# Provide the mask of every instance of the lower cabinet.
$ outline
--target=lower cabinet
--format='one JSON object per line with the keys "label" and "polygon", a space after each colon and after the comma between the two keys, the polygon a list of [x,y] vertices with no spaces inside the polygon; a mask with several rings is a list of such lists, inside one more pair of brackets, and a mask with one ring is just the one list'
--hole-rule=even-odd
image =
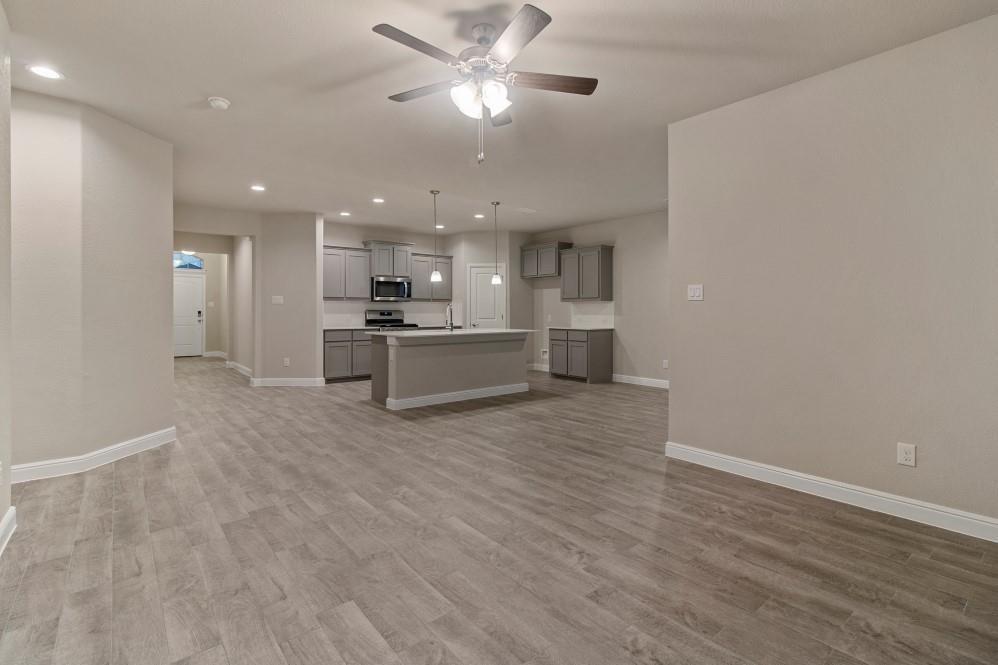
{"label": "lower cabinet", "polygon": [[325,378],[344,378],[352,376],[351,367],[352,342],[346,341],[341,342],[325,342],[324,349],[324,374]]}
{"label": "lower cabinet", "polygon": [[329,379],[339,379],[371,376],[371,343],[369,334],[363,330],[326,330],[324,334],[324,378]]}
{"label": "lower cabinet", "polygon": [[371,341],[354,341],[352,344],[352,368],[351,375],[355,377],[364,376],[369,376],[371,373]]}
{"label": "lower cabinet", "polygon": [[611,329],[584,330],[578,329],[563,329],[551,328],[549,332],[549,373],[555,376],[563,376],[584,379],[590,383],[611,382],[613,370],[613,342]]}

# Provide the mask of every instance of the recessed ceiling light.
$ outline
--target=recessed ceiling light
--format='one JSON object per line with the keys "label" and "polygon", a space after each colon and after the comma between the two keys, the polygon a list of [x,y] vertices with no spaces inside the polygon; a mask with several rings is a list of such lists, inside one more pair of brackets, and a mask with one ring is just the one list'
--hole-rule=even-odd
{"label": "recessed ceiling light", "polygon": [[445,226],[441,224],[438,224],[434,226],[436,227],[434,228],[439,229],[444,229],[445,227]]}
{"label": "recessed ceiling light", "polygon": [[208,98],[209,105],[212,109],[222,111],[228,110],[231,104],[230,100],[219,96],[213,96]]}
{"label": "recessed ceiling light", "polygon": [[251,191],[260,192],[266,191],[266,187],[264,185],[260,184],[254,184],[250,186]]}
{"label": "recessed ceiling light", "polygon": [[347,211],[342,211],[338,214],[343,217],[347,217],[351,216],[351,213]]}
{"label": "recessed ceiling light", "polygon": [[485,215],[481,213],[477,213],[473,215],[475,219],[484,219]]}
{"label": "recessed ceiling light", "polygon": [[30,71],[38,76],[48,79],[62,79],[65,77],[60,72],[48,66],[42,65],[32,65],[28,67],[29,71]]}
{"label": "recessed ceiling light", "polygon": [[379,204],[386,202],[384,198],[377,197],[372,199],[373,204],[374,203]]}

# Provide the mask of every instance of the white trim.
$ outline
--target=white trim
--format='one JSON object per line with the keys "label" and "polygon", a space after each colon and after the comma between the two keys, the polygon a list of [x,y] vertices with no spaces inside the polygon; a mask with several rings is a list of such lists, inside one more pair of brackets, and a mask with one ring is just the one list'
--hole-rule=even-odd
{"label": "white trim", "polygon": [[176,427],[171,427],[151,433],[79,456],[46,460],[11,466],[11,483],[17,483],[78,473],[90,470],[94,468],[146,450],[151,449],[176,440]]}
{"label": "white trim", "polygon": [[612,374],[612,382],[632,384],[668,390],[670,385],[669,380],[649,378],[617,374]]}
{"label": "white trim", "polygon": [[545,363],[528,363],[528,370],[547,372],[549,371],[549,365]]}
{"label": "white trim", "polygon": [[227,360],[225,364],[226,368],[234,369],[243,375],[248,377],[252,377],[252,372],[249,368],[234,361]]}
{"label": "white trim", "polygon": [[207,351],[203,353],[203,357],[214,357],[218,358],[227,359],[227,353],[223,351]]}
{"label": "white trim", "polygon": [[528,383],[513,384],[480,388],[408,398],[396,399],[386,398],[386,408],[390,410],[399,410],[481,398],[505,395],[529,391]]}
{"label": "white trim", "polygon": [[253,387],[317,387],[325,385],[325,378],[250,378],[250,385]]}
{"label": "white trim", "polygon": [[9,541],[17,526],[16,519],[16,511],[14,506],[10,506],[2,518],[0,518],[0,555],[1,557]]}
{"label": "white trim", "polygon": [[828,479],[668,441],[665,445],[666,456],[833,500],[998,543],[998,519]]}

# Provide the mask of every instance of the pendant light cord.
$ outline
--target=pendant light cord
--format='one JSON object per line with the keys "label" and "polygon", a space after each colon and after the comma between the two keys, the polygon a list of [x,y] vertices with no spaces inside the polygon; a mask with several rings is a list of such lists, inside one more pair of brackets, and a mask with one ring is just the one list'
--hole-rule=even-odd
{"label": "pendant light cord", "polygon": [[430,192],[433,196],[434,226],[434,258],[433,267],[436,268],[437,242],[437,195],[441,192],[438,190],[430,190]]}
{"label": "pendant light cord", "polygon": [[496,201],[492,202],[494,210],[494,222],[495,244],[495,272],[498,276],[499,273],[498,268],[498,238],[497,215],[497,209],[501,202]]}

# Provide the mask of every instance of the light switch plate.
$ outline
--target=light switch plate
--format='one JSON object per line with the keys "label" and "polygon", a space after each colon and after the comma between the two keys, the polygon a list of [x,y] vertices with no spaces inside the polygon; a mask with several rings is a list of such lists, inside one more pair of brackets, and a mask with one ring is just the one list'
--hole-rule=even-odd
{"label": "light switch plate", "polygon": [[704,301],[704,289],[703,284],[688,284],[688,301]]}
{"label": "light switch plate", "polygon": [[271,301],[273,305],[282,305],[284,304],[284,300],[283,296],[272,296]]}
{"label": "light switch plate", "polygon": [[667,369],[669,368],[669,364],[667,359],[663,359],[662,362],[662,369]]}

